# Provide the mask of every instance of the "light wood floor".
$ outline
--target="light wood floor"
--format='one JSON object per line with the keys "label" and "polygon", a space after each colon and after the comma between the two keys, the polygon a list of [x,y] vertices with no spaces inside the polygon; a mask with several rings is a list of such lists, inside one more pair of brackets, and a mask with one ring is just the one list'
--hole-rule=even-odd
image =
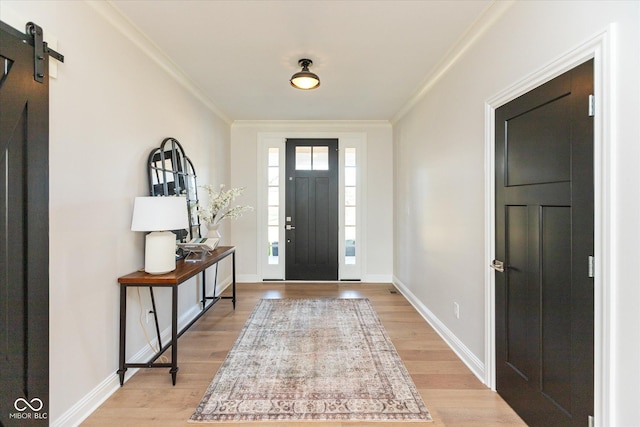
{"label": "light wood floor", "polygon": [[[457,357],[400,293],[390,293],[394,288],[389,284],[334,283],[329,284],[268,282],[256,284],[238,284],[238,299],[235,312],[230,301],[220,301],[179,339],[179,369],[176,387],[171,385],[171,376],[165,368],[141,369],[86,420],[83,426],[194,426],[187,422],[234,342],[259,298],[309,298],[314,297],[369,298],[385,328],[409,372],[433,418],[434,423],[396,423],[396,425],[457,426],[525,426],[523,422],[497,394],[484,386]],[[316,427],[329,426],[333,427],[373,425],[385,427],[395,425],[390,423],[314,422],[308,423],[214,423],[220,426],[284,425],[290,427],[304,424]]]}

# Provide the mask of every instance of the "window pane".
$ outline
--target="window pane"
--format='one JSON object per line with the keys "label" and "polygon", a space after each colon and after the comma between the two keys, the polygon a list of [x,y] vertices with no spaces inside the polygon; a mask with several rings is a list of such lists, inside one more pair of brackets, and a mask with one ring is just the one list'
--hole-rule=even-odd
{"label": "window pane", "polygon": [[275,242],[277,243],[279,239],[279,227],[277,226],[269,226],[268,229],[268,239],[270,243]]}
{"label": "window pane", "polygon": [[355,245],[356,235],[356,227],[354,226],[347,226],[349,227],[345,227],[345,237],[346,245]]}
{"label": "window pane", "polygon": [[271,206],[278,206],[279,204],[279,187],[269,187],[268,190],[268,205]]}
{"label": "window pane", "polygon": [[278,233],[279,235],[278,231],[280,230],[280,227],[276,226],[274,227],[269,227],[269,232],[268,230],[269,238],[269,243],[278,243],[278,238],[279,240]]}
{"label": "window pane", "polygon": [[271,186],[278,186],[279,184],[279,168],[277,167],[269,167],[268,170],[268,185]]}
{"label": "window pane", "polygon": [[345,186],[356,186],[356,168],[351,167],[347,167],[346,169],[345,167]]}
{"label": "window pane", "polygon": [[350,227],[345,227],[345,264],[350,265],[356,265],[356,227]]}
{"label": "window pane", "polygon": [[328,147],[324,146],[314,146],[313,149],[313,170],[329,170]]}
{"label": "window pane", "polygon": [[276,226],[279,225],[279,207],[275,206],[276,207],[268,207],[268,225],[272,225]]}
{"label": "window pane", "polygon": [[348,206],[355,206],[356,204],[356,187],[345,187],[345,205]]}
{"label": "window pane", "polygon": [[275,147],[271,147],[273,148],[269,148],[268,157],[268,166],[278,166],[279,164],[279,148]]}
{"label": "window pane", "polygon": [[296,170],[311,170],[312,151],[312,147],[306,147],[298,146],[296,148],[295,159],[296,167],[295,165]]}
{"label": "window pane", "polygon": [[348,226],[355,226],[356,224],[356,207],[345,207],[345,225]]}
{"label": "window pane", "polygon": [[275,226],[269,226],[268,229],[268,250],[269,248],[268,257],[268,264],[278,264],[279,248],[279,227]]}
{"label": "window pane", "polygon": [[354,148],[346,148],[345,151],[345,166],[350,167],[355,167],[356,165],[356,149]]}

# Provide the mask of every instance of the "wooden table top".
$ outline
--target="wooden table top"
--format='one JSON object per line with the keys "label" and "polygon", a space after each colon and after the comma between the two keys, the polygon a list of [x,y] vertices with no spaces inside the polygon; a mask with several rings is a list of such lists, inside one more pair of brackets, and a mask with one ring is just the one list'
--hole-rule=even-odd
{"label": "wooden table top", "polygon": [[155,275],[147,273],[144,271],[137,271],[118,278],[118,284],[135,284],[161,286],[172,286],[177,285],[196,275],[222,259],[235,252],[235,246],[219,246],[202,259],[187,262],[183,259],[177,261],[175,270],[168,273]]}

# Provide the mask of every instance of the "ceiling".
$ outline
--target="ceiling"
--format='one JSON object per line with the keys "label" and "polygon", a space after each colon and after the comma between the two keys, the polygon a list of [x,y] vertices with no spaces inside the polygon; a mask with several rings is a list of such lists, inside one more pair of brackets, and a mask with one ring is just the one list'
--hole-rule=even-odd
{"label": "ceiling", "polygon": [[[493,1],[489,0],[424,1],[342,0],[327,1],[295,0],[285,1],[123,0],[111,0],[111,4],[155,44],[191,81],[204,97],[230,120],[390,120],[418,93],[438,64]],[[310,58],[314,63],[309,69],[321,78],[319,89],[308,91],[293,89],[288,81],[292,74],[300,70],[299,58]]]}

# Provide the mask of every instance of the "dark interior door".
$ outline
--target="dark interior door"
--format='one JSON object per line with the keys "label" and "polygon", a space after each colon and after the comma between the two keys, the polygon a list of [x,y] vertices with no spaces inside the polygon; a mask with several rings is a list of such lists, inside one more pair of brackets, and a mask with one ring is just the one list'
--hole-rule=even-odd
{"label": "dark interior door", "polygon": [[34,48],[27,43],[30,39],[0,22],[0,247],[0,382],[0,425],[47,424],[48,402],[49,307],[48,292],[49,284],[48,241],[48,78],[46,57],[43,84],[34,81]]}
{"label": "dark interior door", "polygon": [[286,202],[285,213],[286,243],[285,276],[287,280],[337,280],[338,276],[338,139],[288,139],[286,145]]}
{"label": "dark interior door", "polygon": [[504,272],[496,272],[496,356],[497,390],[530,426],[588,426],[588,415],[593,414],[593,335],[594,323],[593,282],[589,267],[589,256],[593,255],[593,118],[590,114],[589,97],[593,92],[593,61],[589,61],[496,110],[496,257],[505,264]]}

